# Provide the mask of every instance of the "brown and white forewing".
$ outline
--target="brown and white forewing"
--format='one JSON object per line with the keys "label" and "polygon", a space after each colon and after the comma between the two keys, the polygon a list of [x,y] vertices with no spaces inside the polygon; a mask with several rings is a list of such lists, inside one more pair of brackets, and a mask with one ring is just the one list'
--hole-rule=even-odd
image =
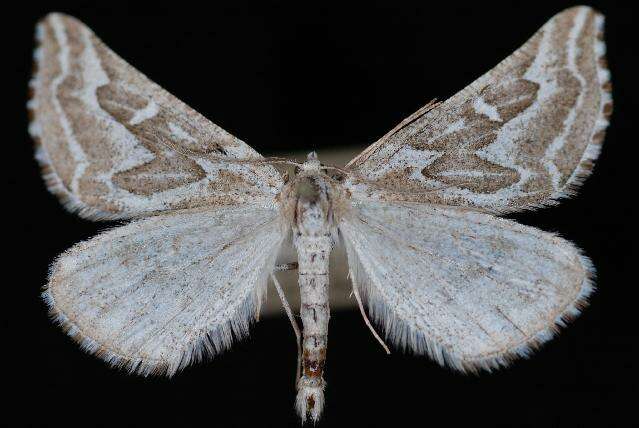
{"label": "brown and white forewing", "polygon": [[115,54],[98,39],[90,29],[74,18],[57,13],[49,15],[38,24],[36,34],[39,45],[35,52],[36,72],[31,83],[33,95],[29,107],[33,117],[29,130],[38,143],[37,158],[41,164],[50,190],[60,196],[67,207],[90,219],[137,217],[168,210],[191,208],[207,205],[232,205],[245,203],[270,204],[282,183],[280,176],[272,166],[253,162],[243,163],[236,160],[258,160],[262,157],[247,145],[211,122],[148,79]]}
{"label": "brown and white forewing", "polygon": [[354,159],[347,166],[362,178],[348,182],[355,196],[385,200],[408,200],[470,207],[493,213],[511,212],[538,207],[570,194],[590,172],[593,161],[597,158],[612,108],[611,89],[604,53],[603,29],[604,17],[588,7],[580,6],[563,11],[551,19],[523,46],[493,69],[445,102],[422,110],[405,121]]}
{"label": "brown and white forewing", "polygon": [[216,354],[230,346],[233,340],[247,334],[249,325],[255,318],[284,235],[277,210],[253,207],[227,207],[177,211],[137,220],[76,245],[60,256],[53,265],[44,296],[56,321],[88,352],[94,353],[111,364],[142,374],[158,373],[170,375],[207,355]]}
{"label": "brown and white forewing", "polygon": [[398,346],[420,354],[428,354],[439,363],[463,371],[494,368],[505,365],[513,358],[528,356],[533,348],[552,337],[557,328],[578,314],[593,288],[590,279],[592,272],[591,264],[571,243],[552,234],[508,220],[462,208],[410,203],[368,201],[353,207],[352,212],[342,218],[339,228],[347,251],[351,279],[366,301],[372,317],[383,326],[387,337]]}

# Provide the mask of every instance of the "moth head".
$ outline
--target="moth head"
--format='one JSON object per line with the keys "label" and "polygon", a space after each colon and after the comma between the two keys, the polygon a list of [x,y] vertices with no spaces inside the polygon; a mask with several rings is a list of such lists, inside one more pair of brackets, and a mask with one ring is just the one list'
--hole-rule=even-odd
{"label": "moth head", "polygon": [[328,166],[321,163],[315,151],[314,151],[307,154],[307,159],[303,164],[299,164],[296,166],[294,172],[296,176],[306,172],[312,174],[321,173],[325,174],[332,180],[339,182],[343,181],[348,174],[347,170],[343,168],[334,166]]}
{"label": "moth head", "polygon": [[311,152],[307,155],[307,160],[301,165],[300,170],[303,171],[319,171],[322,167],[322,165],[319,160],[315,151]]}

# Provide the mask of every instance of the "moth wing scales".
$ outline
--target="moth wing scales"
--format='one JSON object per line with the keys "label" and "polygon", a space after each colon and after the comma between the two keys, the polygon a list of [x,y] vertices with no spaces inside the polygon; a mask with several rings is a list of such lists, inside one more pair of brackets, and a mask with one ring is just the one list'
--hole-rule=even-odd
{"label": "moth wing scales", "polygon": [[37,144],[36,157],[41,165],[49,189],[61,198],[66,207],[89,219],[113,219],[142,217],[173,209],[183,209],[209,205],[236,205],[246,203],[270,204],[283,182],[275,169],[268,164],[245,161],[258,160],[262,157],[249,146],[206,119],[133,68],[102,43],[88,27],[70,16],[55,13],[47,16],[37,26],[36,37],[39,45],[34,54],[36,71],[30,85],[33,95],[28,105],[32,117],[30,132]]}
{"label": "moth wing scales", "polygon": [[145,375],[152,373],[172,375],[183,367],[208,355],[214,355],[229,347],[234,339],[246,335],[264,294],[268,276],[272,273],[283,236],[280,219],[276,211],[253,206],[179,211],[134,221],[76,245],[60,256],[52,266],[49,281],[43,294],[54,318],[87,351],[97,355],[111,364]]}
{"label": "moth wing scales", "polygon": [[462,206],[493,213],[514,212],[552,204],[559,198],[570,196],[592,169],[592,162],[597,158],[612,108],[610,77],[605,60],[605,45],[603,39],[603,16],[586,6],[579,6],[561,12],[544,25],[527,43],[493,69],[443,103],[436,105],[398,127],[362,152],[346,166],[361,178],[350,179],[349,185],[353,193],[362,198],[425,202]]}
{"label": "moth wing scales", "polygon": [[354,207],[352,213],[342,219],[339,228],[346,248],[351,279],[365,300],[372,318],[382,325],[388,338],[397,346],[430,356],[440,364],[464,371],[487,370],[508,364],[511,359],[528,355],[532,349],[551,338],[559,326],[578,314],[593,288],[590,278],[594,275],[591,263],[574,245],[552,234],[489,215],[459,208],[406,203],[381,203],[369,201]]}

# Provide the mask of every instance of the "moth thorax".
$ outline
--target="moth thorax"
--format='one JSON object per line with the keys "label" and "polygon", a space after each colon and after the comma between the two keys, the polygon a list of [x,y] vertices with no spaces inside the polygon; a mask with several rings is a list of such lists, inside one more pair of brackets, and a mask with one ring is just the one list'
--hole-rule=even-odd
{"label": "moth thorax", "polygon": [[327,184],[321,175],[307,175],[299,178],[296,187],[297,201],[295,209],[295,220],[293,226],[297,235],[312,236],[328,236],[334,234],[334,226],[332,206]]}

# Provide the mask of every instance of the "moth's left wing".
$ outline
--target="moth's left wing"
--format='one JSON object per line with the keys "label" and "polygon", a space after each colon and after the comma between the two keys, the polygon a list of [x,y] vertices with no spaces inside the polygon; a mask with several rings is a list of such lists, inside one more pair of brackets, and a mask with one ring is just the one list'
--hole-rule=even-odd
{"label": "moth's left wing", "polygon": [[590,262],[570,243],[552,234],[489,215],[459,208],[416,204],[379,203],[370,201],[355,207],[352,212],[344,216],[339,226],[347,252],[351,278],[366,301],[372,317],[383,325],[388,338],[397,345],[420,354],[428,354],[439,363],[460,370],[489,369],[507,364],[513,358],[528,355],[534,347],[552,337],[557,328],[576,315],[592,290]]}
{"label": "moth's left wing", "polygon": [[142,374],[163,373],[169,375],[204,356],[215,354],[228,347],[234,339],[247,334],[249,324],[255,319],[284,234],[278,211],[251,206],[210,209],[181,210],[134,221],[76,245],[59,257],[53,265],[44,296],[56,321],[88,352],[93,353],[110,363]]}
{"label": "moth's left wing", "polygon": [[570,194],[590,172],[593,161],[597,158],[612,109],[611,87],[604,54],[603,27],[604,17],[588,7],[581,6],[569,9],[555,16],[518,50],[490,71],[445,102],[420,110],[350,162],[348,166],[361,179],[352,178],[349,184],[355,196],[384,200],[418,201],[469,207],[493,213],[513,212],[549,204],[557,199]]}
{"label": "moth's left wing", "polygon": [[38,23],[36,36],[39,46],[34,53],[36,71],[30,84],[33,94],[29,107],[32,114],[30,132],[38,145],[36,156],[42,167],[49,189],[62,199],[66,207],[89,219],[112,219],[142,217],[173,209],[184,209],[210,205],[271,204],[282,183],[281,177],[271,165],[259,163],[261,156],[249,146],[202,116],[139,72],[112,51],[87,27],[75,18],[54,12]]}

